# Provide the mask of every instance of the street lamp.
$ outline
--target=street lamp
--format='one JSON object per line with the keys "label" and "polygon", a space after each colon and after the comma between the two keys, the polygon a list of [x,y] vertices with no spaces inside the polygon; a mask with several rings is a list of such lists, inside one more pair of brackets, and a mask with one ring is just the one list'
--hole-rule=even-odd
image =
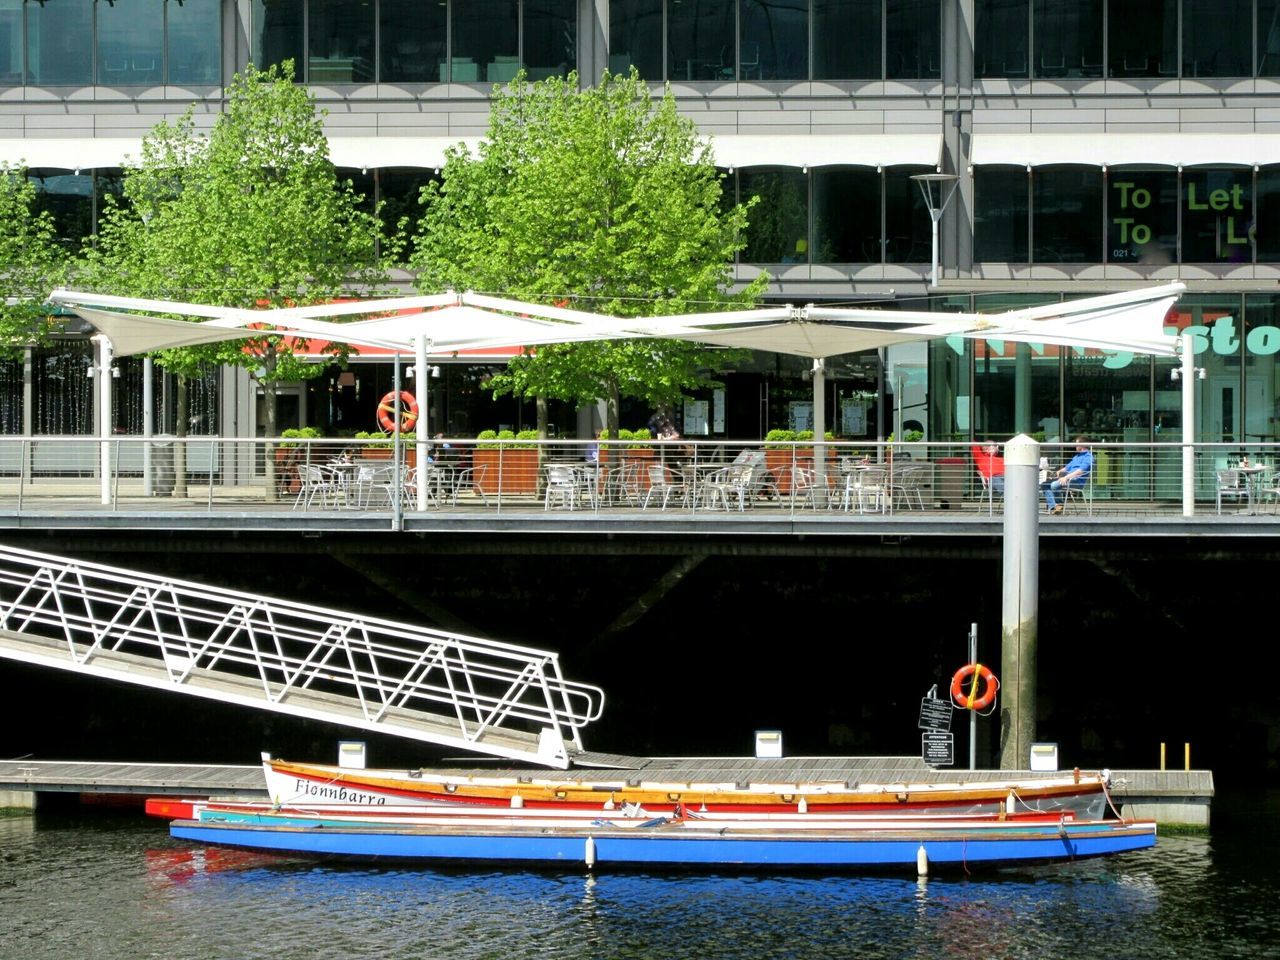
{"label": "street lamp", "polygon": [[[929,173],[910,176],[920,187],[931,218],[932,252],[930,286],[936,288],[938,281],[939,255],[938,232],[938,224],[958,184],[958,176],[954,174],[936,173]],[[938,188],[937,203],[934,196],[934,183]]]}

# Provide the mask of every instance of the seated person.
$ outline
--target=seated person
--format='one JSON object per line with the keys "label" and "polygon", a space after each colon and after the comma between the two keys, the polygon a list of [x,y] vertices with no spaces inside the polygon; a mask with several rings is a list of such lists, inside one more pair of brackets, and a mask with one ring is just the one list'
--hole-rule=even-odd
{"label": "seated person", "polygon": [[1047,512],[1054,514],[1062,514],[1063,506],[1056,503],[1055,492],[1073,486],[1078,489],[1083,488],[1091,472],[1093,464],[1093,455],[1087,448],[1085,436],[1076,436],[1075,441],[1077,453],[1065,466],[1056,471],[1051,480],[1041,483],[1041,488],[1045,493]]}
{"label": "seated person", "polygon": [[999,447],[995,444],[988,443],[983,445],[974,444],[971,449],[976,468],[986,484],[991,490],[993,496],[1003,498],[1005,465],[1003,457],[999,452]]}

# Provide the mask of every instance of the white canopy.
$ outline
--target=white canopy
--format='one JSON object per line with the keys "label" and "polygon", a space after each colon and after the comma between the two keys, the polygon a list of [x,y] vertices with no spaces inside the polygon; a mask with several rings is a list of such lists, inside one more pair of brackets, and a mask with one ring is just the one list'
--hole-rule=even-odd
{"label": "white canopy", "polygon": [[941,159],[942,136],[938,133],[871,134],[833,135],[784,134],[770,135],[717,135],[709,137],[716,166],[724,168],[741,168],[762,166],[815,167],[842,165],[877,167],[913,165],[937,168]]}
{"label": "white canopy", "polygon": [[1054,164],[1070,164],[1100,166],[1136,165],[1157,166],[1230,165],[1260,165],[1280,163],[1280,134],[1164,133],[1056,133],[984,134],[974,134],[970,165],[998,165],[1036,166]]}
{"label": "white canopy", "polygon": [[334,136],[329,139],[330,159],[335,166],[368,169],[395,167],[438,169],[445,165],[445,150],[460,143],[468,146],[474,153],[481,141],[481,137],[435,136]]}
{"label": "white canopy", "polygon": [[1181,283],[994,314],[910,312],[809,306],[656,318],[645,323],[644,330],[651,335],[675,337],[711,344],[752,348],[819,359],[898,343],[957,335],[967,338],[1075,345],[1159,355],[1174,355],[1177,339],[1164,333],[1163,322],[1169,309],[1185,289]]}
{"label": "white canopy", "polygon": [[64,169],[69,171],[121,167],[129,160],[136,163],[142,156],[142,142],[141,138],[47,137],[32,138],[0,139],[0,164],[15,167]]}
{"label": "white canopy", "polygon": [[[1177,342],[1162,329],[1166,314],[1185,288],[1177,283],[995,314],[915,312],[806,306],[625,319],[468,293],[329,304],[274,310],[247,310],[58,290],[49,299],[69,305],[112,339],[114,352],[119,355],[258,334],[242,328],[249,324],[274,327],[276,332],[412,352],[423,336],[436,354],[477,346],[525,346],[560,342],[647,337],[668,337],[817,358],[840,355],[899,343],[957,335],[969,338],[1072,345],[1172,356]],[[96,309],[103,307],[212,318],[199,323]],[[364,321],[335,323],[319,317],[379,315]]]}

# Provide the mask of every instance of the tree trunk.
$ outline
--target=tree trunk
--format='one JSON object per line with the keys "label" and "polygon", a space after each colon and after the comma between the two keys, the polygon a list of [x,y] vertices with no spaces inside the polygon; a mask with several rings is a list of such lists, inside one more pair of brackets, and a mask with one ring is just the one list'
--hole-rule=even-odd
{"label": "tree trunk", "polygon": [[[262,389],[262,400],[264,407],[264,432],[267,438],[273,438],[278,435],[276,402],[277,398],[275,383],[271,381],[260,382]],[[280,496],[277,487],[277,473],[275,455],[277,444],[268,441],[265,450],[265,497],[268,502],[276,502]]]}
{"label": "tree trunk", "polygon": [[173,497],[184,499],[187,495],[187,475],[186,462],[189,415],[189,381],[187,375],[179,373],[176,378],[176,408],[174,432],[176,438],[173,451],[174,481]]}
{"label": "tree trunk", "polygon": [[620,395],[617,383],[610,383],[607,388],[606,407],[606,422],[609,437],[617,439],[619,428]]}
{"label": "tree trunk", "polygon": [[538,470],[537,493],[540,498],[545,494],[545,470],[543,466],[547,458],[547,447],[545,443],[548,436],[548,426],[549,414],[547,397],[538,394],[535,398],[538,440]]}

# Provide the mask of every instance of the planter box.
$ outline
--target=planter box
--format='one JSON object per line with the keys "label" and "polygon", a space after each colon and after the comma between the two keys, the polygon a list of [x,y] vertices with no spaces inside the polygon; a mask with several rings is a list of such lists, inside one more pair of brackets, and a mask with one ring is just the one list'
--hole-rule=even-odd
{"label": "planter box", "polygon": [[[814,451],[812,447],[789,448],[765,448],[765,466],[774,478],[780,493],[789,495],[792,484],[792,465],[799,469],[812,471],[814,464]],[[835,451],[827,446],[824,459],[829,463],[835,458]]]}
{"label": "planter box", "polygon": [[476,447],[471,457],[478,474],[484,473],[477,485],[484,493],[507,494],[536,494],[538,489],[539,451],[535,448],[524,448],[508,449],[495,447]]}

